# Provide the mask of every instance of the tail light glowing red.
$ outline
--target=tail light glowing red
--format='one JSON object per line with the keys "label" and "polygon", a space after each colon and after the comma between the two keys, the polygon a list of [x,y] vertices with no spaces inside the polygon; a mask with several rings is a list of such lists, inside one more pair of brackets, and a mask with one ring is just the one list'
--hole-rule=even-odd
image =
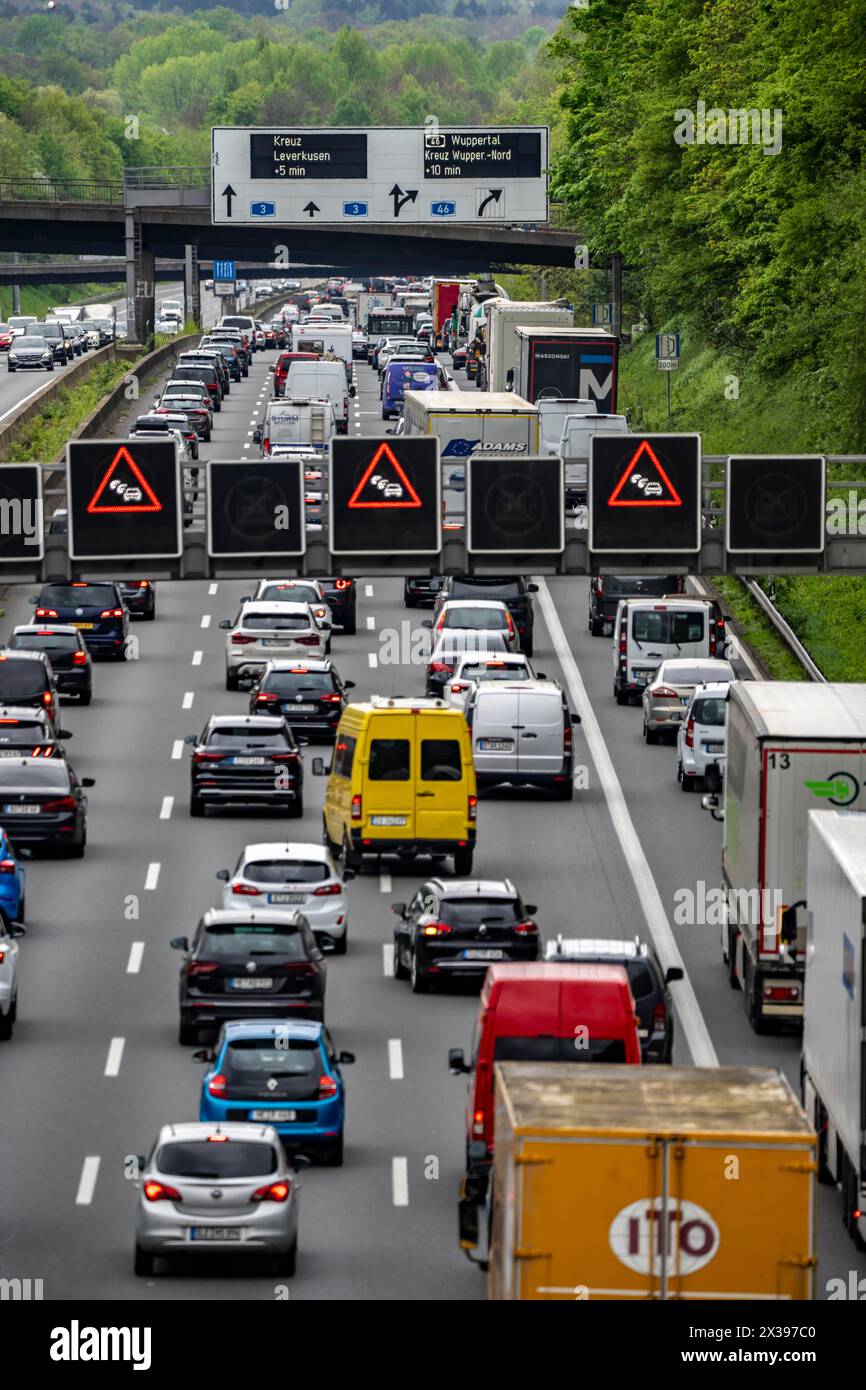
{"label": "tail light glowing red", "polygon": [[207,1090],[212,1096],[219,1097],[225,1094],[227,1086],[227,1078],[222,1074],[218,1073],[213,1076],[208,1083]]}
{"label": "tail light glowing red", "polygon": [[343,591],[349,588],[352,582],[350,579],[346,579],[340,578],[335,581],[335,589],[339,591]]}
{"label": "tail light glowing red", "polygon": [[341,894],[342,886],[339,882],[334,882],[315,889],[313,896],[329,896]]}
{"label": "tail light glowing red", "polygon": [[87,653],[84,651],[74,651],[72,658],[72,663],[74,666],[81,667],[86,665],[87,661]]}
{"label": "tail light glowing red", "polygon": [[0,860],[0,873],[14,873],[16,868],[15,861],[7,858]]}
{"label": "tail light glowing red", "polygon": [[173,1187],[154,1180],[150,1180],[144,1184],[143,1191],[147,1200],[153,1202],[161,1200],[182,1201],[181,1194]]}
{"label": "tail light glowing red", "polygon": [[362,797],[359,793],[352,796],[351,807],[351,820],[362,820]]}
{"label": "tail light glowing red", "polygon": [[338,1094],[338,1084],[335,1078],[324,1073],[319,1079],[318,1086],[318,1099],[332,1099]]}
{"label": "tail light glowing red", "polygon": [[42,810],[48,812],[70,811],[75,809],[76,801],[74,796],[69,795],[42,803]]}
{"label": "tail light glowing red", "polygon": [[279,1181],[257,1189],[252,1195],[250,1200],[254,1202],[266,1201],[283,1202],[288,1199],[292,1184],[288,1181]]}
{"label": "tail light glowing red", "polygon": [[256,896],[261,895],[261,890],[254,886],[242,883],[236,883],[232,885],[232,895]]}
{"label": "tail light glowing red", "polygon": [[694,728],[695,722],[693,718],[690,718],[687,722],[685,733],[685,742],[687,747],[694,748]]}
{"label": "tail light glowing red", "polygon": [[123,616],[123,608],[115,608],[111,609],[103,610],[100,615],[100,618],[109,618],[114,617],[118,618]]}
{"label": "tail light glowing red", "polygon": [[469,820],[473,820],[477,819],[477,796],[473,795],[468,796],[467,817]]}
{"label": "tail light glowing red", "polygon": [[538,934],[538,928],[536,923],[532,921],[525,921],[517,924],[514,929],[517,934],[523,936],[532,936]]}

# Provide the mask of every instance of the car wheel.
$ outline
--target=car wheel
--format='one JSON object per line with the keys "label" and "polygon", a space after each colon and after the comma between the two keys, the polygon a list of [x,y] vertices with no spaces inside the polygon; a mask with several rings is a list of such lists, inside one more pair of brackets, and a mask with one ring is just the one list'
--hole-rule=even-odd
{"label": "car wheel", "polygon": [[454,856],[454,863],[455,873],[462,878],[471,874],[473,861],[473,849],[468,847],[456,849]]}
{"label": "car wheel", "polygon": [[643,729],[643,735],[644,741],[648,744],[658,744],[659,740],[659,734],[657,730],[650,729],[645,716],[644,718]]}
{"label": "car wheel", "polygon": [[303,797],[297,796],[287,803],[285,809],[288,816],[292,818],[301,818],[303,814]]}
{"label": "car wheel", "polygon": [[134,1258],[134,1275],[141,1277],[151,1276],[154,1272],[155,1256],[151,1253],[145,1251],[136,1243]]}
{"label": "car wheel", "polygon": [[80,843],[74,843],[68,846],[68,852],[70,858],[82,859],[85,855],[87,839],[85,830],[82,836]]}
{"label": "car wheel", "polygon": [[348,944],[348,934],[346,930],[342,937],[333,939],[333,949],[332,954],[337,955],[343,955],[347,954]]}
{"label": "car wheel", "polygon": [[402,962],[397,943],[395,938],[393,953],[392,970],[392,975],[395,980],[405,980],[409,978],[409,971]]}
{"label": "car wheel", "polygon": [[276,1273],[282,1275],[289,1277],[293,1277],[296,1273],[297,1261],[297,1239],[289,1251],[276,1257],[274,1264]]}
{"label": "car wheel", "polygon": [[629,702],[629,695],[615,684],[614,685],[614,694],[617,704],[621,706],[627,705]]}
{"label": "car wheel", "polygon": [[125,662],[127,659],[127,654],[125,640],[122,646],[121,645],[115,653],[115,660],[119,662]]}
{"label": "car wheel", "polygon": [[343,628],[344,634],[349,635],[356,635],[356,614],[353,612],[350,618],[348,616]]}
{"label": "car wheel", "polygon": [[151,621],[155,620],[155,604],[153,604],[142,614],[144,621]]}
{"label": "car wheel", "polygon": [[728,957],[727,964],[729,984],[732,989],[736,990],[740,989],[740,983],[736,971],[736,959],[737,943],[739,935],[729,924],[727,929],[728,951]]}
{"label": "car wheel", "polygon": [[7,368],[10,373],[14,373],[17,369],[16,368],[12,366],[7,364]]}
{"label": "car wheel", "polygon": [[413,597],[404,594],[404,606],[408,608],[418,608],[418,601]]}
{"label": "car wheel", "polygon": [[360,874],[363,864],[363,858],[362,854],[352,850],[347,837],[344,835],[341,851],[341,856],[344,868],[351,868],[356,874]]}
{"label": "car wheel", "polygon": [[527,657],[531,659],[534,654],[534,645],[532,637],[524,640],[522,650]]}
{"label": "car wheel", "polygon": [[227,690],[234,691],[238,689],[238,673],[228,668],[226,672],[225,685]]}
{"label": "car wheel", "polygon": [[569,801],[573,800],[573,783],[570,778],[568,781],[556,784],[556,795],[558,800],[563,801]]}
{"label": "car wheel", "polygon": [[92,699],[92,690],[81,691],[79,698],[79,704],[82,706],[90,706]]}
{"label": "car wheel", "polygon": [[5,1016],[0,1014],[0,1040],[6,1041],[12,1039],[15,1019],[14,1004]]}
{"label": "car wheel", "polygon": [[22,922],[26,921],[26,914],[25,895],[22,894],[19,904],[19,910],[17,920]]}
{"label": "car wheel", "polygon": [[180,1045],[185,1046],[194,1045],[198,1040],[198,1027],[185,1023],[182,1020],[179,1025],[178,1034],[178,1041]]}
{"label": "car wheel", "polygon": [[206,809],[204,801],[200,797],[190,796],[189,810],[190,816],[194,818],[203,817]]}
{"label": "car wheel", "polygon": [[429,992],[429,981],[426,975],[418,970],[416,954],[413,952],[411,965],[409,974],[411,990],[416,994],[421,994]]}
{"label": "car wheel", "polygon": [[339,1138],[326,1150],[324,1156],[326,1165],[330,1167],[338,1167],[343,1166],[344,1158],[344,1138],[342,1133]]}
{"label": "car wheel", "polygon": [[589,621],[589,629],[592,636],[596,637],[601,636],[605,625],[603,619],[597,619],[590,614]]}
{"label": "car wheel", "polygon": [[202,437],[204,442],[211,442],[212,432],[209,427],[205,432]]}

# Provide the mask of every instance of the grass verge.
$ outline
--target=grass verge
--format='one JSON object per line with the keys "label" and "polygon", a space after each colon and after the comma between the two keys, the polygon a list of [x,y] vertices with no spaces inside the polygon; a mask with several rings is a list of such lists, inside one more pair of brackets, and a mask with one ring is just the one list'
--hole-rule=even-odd
{"label": "grass verge", "polygon": [[26,426],[9,447],[8,456],[10,462],[36,461],[49,463],[64,448],[71,435],[103,398],[131,368],[129,362],[113,361],[97,365],[86,379],[69,388],[63,388]]}

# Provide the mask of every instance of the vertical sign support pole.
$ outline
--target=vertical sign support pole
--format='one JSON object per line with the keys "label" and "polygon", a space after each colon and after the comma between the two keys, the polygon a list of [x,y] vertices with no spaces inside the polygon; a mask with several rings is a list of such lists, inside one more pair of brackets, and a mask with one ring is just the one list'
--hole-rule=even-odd
{"label": "vertical sign support pole", "polygon": [[667,371],[665,374],[666,380],[666,395],[667,417],[669,420],[671,416],[671,372]]}
{"label": "vertical sign support pole", "polygon": [[613,313],[612,332],[617,341],[621,341],[622,311],[622,254],[614,252],[611,257],[611,299],[613,307]]}
{"label": "vertical sign support pole", "polygon": [[198,245],[188,243],[185,247],[185,297],[186,317],[190,318],[198,329],[202,327],[201,304],[201,284],[199,276],[199,268]]}

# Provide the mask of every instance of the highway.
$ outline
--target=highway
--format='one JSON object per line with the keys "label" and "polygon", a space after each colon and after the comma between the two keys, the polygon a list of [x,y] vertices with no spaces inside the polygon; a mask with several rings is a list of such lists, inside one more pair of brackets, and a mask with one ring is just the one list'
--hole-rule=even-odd
{"label": "highway", "polygon": [[[196,1118],[202,1069],[177,1042],[177,955],[167,945],[173,935],[191,934],[202,910],[221,901],[216,870],[233,866],[244,843],[275,837],[320,842],[323,782],[306,772],[304,820],[290,823],[270,813],[219,811],[193,822],[188,816],[188,751],[178,742],[213,714],[244,710],[247,697],[225,691],[222,619],[234,616],[249,581],[158,584],[156,623],[135,625],[139,660],[95,667],[92,708],[63,707],[71,760],[81,775],[92,776],[87,857],[81,862],[36,858],[28,865],[28,935],[24,941],[16,1035],[0,1052],[0,1171],[14,1176],[14,1196],[0,1215],[0,1277],[42,1277],[46,1299],[273,1299],[279,1278],[243,1267],[171,1268],[153,1278],[135,1279],[132,1271],[134,1191],[124,1160],[148,1148],[162,1122]],[[575,732],[576,760],[588,768],[588,786],[566,804],[505,792],[481,800],[475,874],[510,877],[538,910],[544,935],[673,935],[689,979],[671,988],[679,1001],[674,1060],[780,1066],[799,1094],[799,1039],[753,1034],[722,964],[717,927],[671,927],[676,890],[720,884],[720,827],[678,788],[672,747],[643,745],[639,709],[617,706],[611,695],[610,640],[589,636],[586,578],[543,581],[536,602],[535,667],[564,682],[584,723]],[[456,1196],[463,1165],[465,1081],[447,1074],[447,1047],[469,1045],[477,999],[470,991],[416,996],[390,977],[391,901],[408,899],[430,867],[387,862],[350,883],[350,951],[328,963],[327,1021],[338,1048],[350,1049],[345,1167],[302,1173],[300,1254],[291,1299],[470,1300],[485,1297],[485,1281],[457,1249]],[[352,695],[423,692],[423,667],[378,664],[384,632],[428,616],[403,607],[400,580],[359,580],[358,636],[335,636],[332,659],[357,688]],[[253,423],[267,395],[269,354],[256,354],[249,378],[233,386],[201,458],[250,458]],[[818,1296],[829,1278],[866,1273],[866,1262],[843,1231],[839,1193],[818,1187]],[[383,431],[375,373],[360,363],[352,429],[371,436]],[[27,590],[17,586],[6,595],[4,629],[28,618]]]}

